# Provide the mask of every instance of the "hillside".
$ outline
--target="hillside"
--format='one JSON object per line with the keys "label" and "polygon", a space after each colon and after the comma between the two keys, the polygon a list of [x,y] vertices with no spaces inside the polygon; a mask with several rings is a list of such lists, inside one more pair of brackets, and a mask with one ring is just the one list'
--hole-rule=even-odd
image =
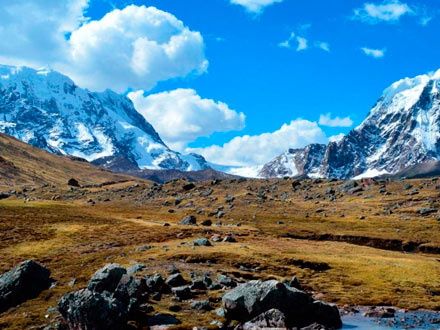
{"label": "hillside", "polygon": [[133,178],[125,175],[116,174],[109,171],[90,164],[87,162],[78,158],[72,158],[54,155],[44,150],[33,147],[6,134],[0,133],[0,188],[4,187],[9,188],[19,186],[36,186],[45,184],[54,185],[66,185],[69,179],[74,178],[82,185],[100,184],[111,181],[121,181],[134,180]]}

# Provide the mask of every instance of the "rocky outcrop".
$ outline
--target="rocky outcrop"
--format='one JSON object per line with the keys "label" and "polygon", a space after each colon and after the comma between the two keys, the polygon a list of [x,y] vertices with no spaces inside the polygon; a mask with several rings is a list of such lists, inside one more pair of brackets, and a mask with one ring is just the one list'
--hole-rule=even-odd
{"label": "rocky outcrop", "polygon": [[[289,327],[304,327],[314,323],[318,323],[328,327],[341,328],[342,324],[338,309],[334,306],[320,301],[316,301],[303,291],[287,286],[281,282],[275,280],[263,281],[251,281],[240,285],[225,294],[222,299],[223,308],[227,319],[237,320],[245,323],[257,317],[256,321],[265,317],[260,315],[274,309],[281,313],[271,311],[269,314],[275,314],[274,322],[282,321]],[[285,315],[285,319],[282,318],[280,313]]]}
{"label": "rocky outcrop", "polygon": [[31,260],[28,260],[21,263],[12,270],[0,275],[0,313],[1,313],[30,299],[36,298],[41,292],[49,288],[53,281],[50,277],[50,271],[46,268]]}

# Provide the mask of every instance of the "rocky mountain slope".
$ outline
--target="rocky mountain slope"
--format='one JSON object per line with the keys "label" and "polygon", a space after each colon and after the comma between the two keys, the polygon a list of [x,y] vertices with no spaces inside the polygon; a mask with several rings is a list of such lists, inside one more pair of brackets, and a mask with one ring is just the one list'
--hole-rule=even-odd
{"label": "rocky mountain slope", "polygon": [[440,159],[440,70],[435,73],[418,76],[412,79],[406,78],[396,82],[386,89],[381,97],[361,125],[356,128],[338,142],[333,142],[326,145],[310,145],[303,149],[290,150],[265,165],[260,172],[258,176],[267,177],[275,177],[305,175],[312,177],[332,177],[337,178],[370,177],[391,174],[395,174],[415,165]]}
{"label": "rocky mountain slope", "polygon": [[0,131],[13,136],[25,142],[56,154],[77,156],[104,166],[118,166],[122,168],[196,170],[208,168],[205,161],[200,155],[183,155],[168,148],[151,125],[136,111],[131,101],[126,97],[108,90],[101,93],[94,93],[76,86],[72,80],[62,74],[46,69],[36,70],[25,67],[0,66]]}
{"label": "rocky mountain slope", "polygon": [[115,182],[133,180],[133,178],[125,175],[115,174],[107,170],[94,166],[83,160],[77,158],[54,155],[44,150],[33,147],[10,136],[0,133],[0,189],[4,191],[15,187],[28,185],[31,186],[47,184],[52,185],[66,185],[71,178],[74,178],[82,185],[100,184],[113,181]]}

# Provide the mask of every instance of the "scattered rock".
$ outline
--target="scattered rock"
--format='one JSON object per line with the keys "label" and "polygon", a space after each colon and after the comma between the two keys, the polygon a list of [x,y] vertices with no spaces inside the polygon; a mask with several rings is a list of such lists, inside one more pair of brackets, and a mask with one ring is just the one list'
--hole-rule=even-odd
{"label": "scattered rock", "polygon": [[208,311],[213,309],[211,305],[210,304],[209,300],[203,300],[201,301],[193,301],[195,302],[191,303],[191,307],[192,309]]}
{"label": "scattered rock", "polygon": [[175,273],[177,274],[170,275],[166,281],[166,285],[167,284],[172,287],[178,287],[187,284],[186,280],[184,279],[180,273]]}
{"label": "scattered rock", "polygon": [[195,247],[196,246],[212,246],[212,245],[208,239],[204,238],[198,238],[193,241]]}
{"label": "scattered rock", "polygon": [[185,216],[180,222],[181,225],[196,225],[196,217],[192,215],[188,216]]}

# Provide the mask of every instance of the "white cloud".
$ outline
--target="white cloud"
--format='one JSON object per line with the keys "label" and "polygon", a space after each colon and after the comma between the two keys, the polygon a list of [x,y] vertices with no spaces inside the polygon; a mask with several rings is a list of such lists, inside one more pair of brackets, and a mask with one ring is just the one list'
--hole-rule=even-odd
{"label": "white cloud", "polygon": [[338,116],[334,118],[331,118],[331,113],[326,113],[328,114],[321,114],[319,120],[319,125],[333,127],[350,127],[353,125],[353,121],[351,120],[349,116],[344,118],[341,118]]}
{"label": "white cloud", "polygon": [[299,51],[304,50],[308,48],[308,43],[307,39],[306,39],[302,37],[297,37],[298,47],[297,46],[297,51]]}
{"label": "white cloud", "polygon": [[375,58],[380,58],[384,57],[386,51],[385,47],[384,49],[375,49],[364,47],[361,48],[361,49],[366,55],[371,56]]}
{"label": "white cloud", "polygon": [[49,65],[54,69],[69,75],[82,87],[98,90],[111,88],[121,93],[130,87],[136,89],[151,89],[158,81],[187,76],[192,73],[199,74],[206,71],[208,64],[204,54],[204,42],[199,32],[192,31],[173,15],[152,7],[130,5],[122,10],[116,9],[106,14],[102,19],[95,21],[87,21],[84,17],[84,11],[87,6],[88,0],[68,0],[64,1],[44,0],[25,0],[19,1],[0,0],[0,39],[0,59],[3,64],[39,66]]}
{"label": "white cloud", "polygon": [[183,151],[187,144],[202,136],[208,136],[215,132],[224,132],[243,129],[245,125],[245,115],[230,109],[227,104],[220,102],[216,102],[210,99],[202,99],[193,89],[177,89],[177,90],[144,96],[144,92],[142,90],[135,92],[129,93],[128,96],[133,102],[136,108],[155,128],[164,141],[172,148],[179,151]]}
{"label": "white cloud", "polygon": [[328,43],[326,42],[315,42],[315,46],[327,52],[330,52],[330,47]]}
{"label": "white cloud", "polygon": [[[308,40],[304,37],[298,36],[293,32],[292,31],[288,39],[282,42],[278,43],[278,47],[290,49],[295,46],[296,46],[296,51],[302,51],[310,48]],[[311,45],[318,48],[319,48],[328,52],[330,52],[330,47],[328,43],[326,42],[315,42]],[[301,25],[300,30],[306,30],[310,28],[312,24],[306,24],[302,26]]]}
{"label": "white cloud", "polygon": [[381,4],[369,3],[365,3],[363,8],[359,8],[354,10],[354,14],[353,19],[357,19],[367,23],[374,24],[382,21],[389,22],[397,22],[402,16],[410,14],[415,14],[415,11],[408,5],[398,0],[384,0]]}
{"label": "white cloud", "polygon": [[234,4],[240,5],[246,8],[247,11],[258,14],[262,12],[266,7],[271,5],[275,3],[279,3],[283,1],[284,0],[230,0],[231,3]]}
{"label": "white cloud", "polygon": [[300,119],[292,120],[289,124],[284,124],[280,129],[274,132],[251,136],[248,135],[236,137],[221,146],[216,145],[203,148],[188,148],[187,152],[195,152],[204,156],[208,161],[219,164],[237,166],[253,166],[263,164],[269,161],[290,148],[298,148],[303,147],[311,143],[327,143],[328,139],[325,134],[316,122]]}
{"label": "white cloud", "polygon": [[2,64],[20,65],[25,64],[35,66],[39,66],[57,62],[61,58],[65,58],[68,54],[68,46],[64,35],[78,28],[82,22],[86,20],[83,14],[88,5],[88,0],[67,0],[63,1],[43,0],[22,0],[18,1],[4,0],[0,0],[0,60]]}

